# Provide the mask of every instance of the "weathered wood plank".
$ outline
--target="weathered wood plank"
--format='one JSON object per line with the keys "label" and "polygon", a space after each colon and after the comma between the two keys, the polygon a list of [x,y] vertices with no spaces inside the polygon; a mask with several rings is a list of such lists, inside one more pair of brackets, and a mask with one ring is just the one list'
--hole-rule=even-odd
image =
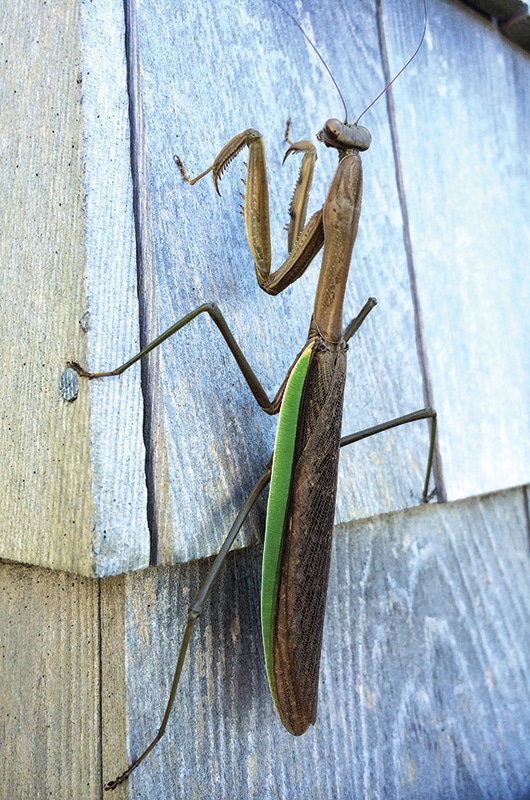
{"label": "weathered wood plank", "polygon": [[[91,575],[101,570],[100,560],[107,557],[113,572],[148,563],[148,547],[139,376],[131,375],[120,386],[110,383],[92,387],[91,400],[85,390],[74,404],[62,401],[58,382],[68,359],[86,360],[87,341],[78,321],[87,310],[87,283],[90,296],[90,358],[118,359],[138,345],[138,324],[127,125],[127,103],[123,38],[123,8],[121,2],[84,4],[65,2],[36,5],[25,1],[0,8],[3,62],[0,88],[5,145],[0,165],[2,192],[0,197],[2,286],[0,294],[2,382],[0,432],[3,485],[0,493],[1,557]],[[105,275],[103,297],[94,274],[99,268]]]}
{"label": "weathered wood plank", "polygon": [[[406,88],[399,81],[395,87],[395,106],[419,300],[434,402],[439,414],[439,439],[447,497],[455,499],[527,483],[530,479],[530,383],[530,281],[528,275],[530,197],[527,189],[530,179],[530,127],[529,56],[509,43],[479,17],[457,4],[441,2],[430,16],[428,37],[422,62],[412,65]],[[395,49],[391,56],[392,71],[399,65],[407,21],[392,3],[389,37]]]}
{"label": "weathered wood plank", "polygon": [[45,798],[57,800],[96,800],[101,797],[100,729],[99,702],[100,681],[99,658],[99,594],[97,581],[63,573],[1,563],[0,568],[0,614],[2,637],[0,667],[1,723],[0,796],[15,800]]}
{"label": "weathered wood plank", "polygon": [[[300,739],[286,734],[273,709],[262,661],[257,597],[259,589],[260,555],[256,549],[233,554],[212,595],[193,640],[175,710],[165,739],[130,779],[131,797],[159,799],[244,797],[353,798],[521,798],[529,793],[530,677],[530,566],[527,521],[522,490],[401,513],[339,527],[336,533],[326,627],[317,725]],[[168,692],[187,607],[208,567],[206,563],[194,563],[176,568],[152,570],[124,578],[126,599],[127,701],[131,756],[137,755],[157,729]]]}
{"label": "weathered wood plank", "polygon": [[[300,797],[365,797],[369,790],[377,796],[424,797],[429,791],[445,797],[520,797],[528,793],[528,750],[529,600],[528,511],[521,490],[485,498],[389,516],[340,528],[336,536],[322,672],[318,725],[302,739],[294,740],[281,729],[272,707],[261,658],[257,596],[259,589],[260,552],[255,549],[233,555],[204,615],[193,643],[176,712],[168,730],[168,739],[131,782],[131,796],[159,798],[245,796],[254,797],[287,796],[295,783]],[[0,617],[4,631],[2,646],[2,735],[4,754],[0,794],[11,797],[100,797],[98,584],[91,581],[33,568],[2,564]],[[207,565],[194,563],[177,569],[152,571],[101,583],[103,742],[106,780],[122,768],[127,713],[134,752],[155,729],[168,687],[186,607]]]}
{"label": "weathered wood plank", "polygon": [[[441,497],[458,498],[527,481],[526,391],[527,282],[520,270],[526,246],[524,189],[507,183],[506,175],[514,175],[514,148],[503,148],[491,123],[499,107],[515,106],[523,56],[474,17],[438,3],[431,11],[427,46],[395,88],[403,186],[411,222],[412,262],[407,266],[385,104],[381,103],[369,113],[375,143],[365,157],[365,203],[345,312],[351,316],[368,294],[377,294],[380,305],[351,348],[349,383],[346,390],[345,431],[374,423],[425,404],[415,325],[415,307],[423,337],[433,401],[441,410],[440,452],[445,485],[440,482]],[[316,130],[330,112],[329,91],[307,88],[327,85],[302,36],[294,36],[291,22],[268,3],[248,5],[243,2],[209,9],[142,6],[138,19],[145,140],[143,144],[151,212],[143,234],[152,253],[152,315],[161,330],[198,303],[216,298],[270,392],[274,391],[304,336],[316,278],[316,269],[282,298],[265,298],[255,284],[235,198],[241,172],[225,175],[221,201],[207,181],[193,188],[182,185],[170,158],[176,148],[191,171],[202,169],[232,133],[253,124],[272,142],[271,173],[274,243],[278,242],[290,191],[279,172],[284,117],[291,115],[300,131]],[[263,419],[211,323],[202,318],[165,347],[150,375],[160,419],[152,446],[154,494],[151,499],[159,530],[159,562],[213,553],[264,464],[273,442],[274,421]],[[426,448],[426,429],[421,425],[370,440],[343,454],[336,521],[376,514],[417,503]],[[347,98],[362,106],[383,85],[373,8],[368,2],[351,12],[308,2],[301,17],[332,65]],[[394,6],[385,18],[392,74],[414,48],[418,20],[408,4]],[[465,74],[466,63],[488,63],[490,79],[485,86],[477,73],[458,94],[436,91],[439,80],[447,80],[443,54],[452,54],[451,76]],[[321,151],[315,195],[322,197],[333,163]],[[462,189],[463,175],[470,193],[476,185],[480,196],[470,215]],[[488,159],[477,145],[487,125],[493,130]],[[464,129],[456,147],[444,120]],[[502,149],[506,168],[494,171],[492,158]],[[514,133],[522,153],[526,128],[522,122]],[[503,58],[498,90],[490,67]],[[298,73],[287,82],[286,51]],[[260,57],[249,43],[259,27]],[[454,35],[454,26],[467,29],[463,38]],[[364,63],[353,72],[352,61]],[[360,53],[353,59],[352,42]],[[247,336],[252,326],[260,335]]]}
{"label": "weathered wood plank", "polygon": [[[127,733],[127,717],[126,694],[127,676],[125,623],[126,605],[126,589],[123,577],[117,577],[100,581],[100,610],[101,674],[101,744],[102,760],[105,765],[105,773],[117,774],[124,770],[122,766],[127,759],[126,741]],[[128,795],[128,786],[123,786],[120,791],[120,800],[124,800]],[[102,781],[107,780],[103,774]]]}
{"label": "weathered wood plank", "polygon": [[[97,0],[83,6],[83,106],[85,157],[87,279],[88,291],[86,307],[90,315],[87,363],[121,363],[139,348],[139,311],[130,145],[128,79],[125,52],[124,5],[118,0]],[[149,563],[150,541],[147,520],[147,494],[145,478],[145,450],[143,440],[143,398],[140,368],[136,367],[118,380],[91,382],[90,387],[92,486],[95,513],[92,549],[94,572],[101,576],[144,567]],[[87,395],[86,383],[79,394]],[[70,351],[71,357],[76,360],[77,353]]]}
{"label": "weathered wood plank", "polygon": [[[238,209],[243,165],[223,175],[221,200],[208,179],[190,188],[182,182],[171,158],[176,150],[192,174],[204,169],[230,137],[252,125],[263,132],[268,152],[275,263],[286,253],[283,232],[296,169],[293,158],[282,170],[284,121],[292,116],[294,138],[304,138],[317,132],[329,116],[343,116],[339,100],[319,60],[291,21],[267,0],[228,2],[203,5],[143,4],[137,9],[154,254],[156,315],[161,330],[202,302],[217,300],[249,360],[272,395],[306,337],[317,278],[316,266],[295,286],[276,299],[268,297],[258,288]],[[162,349],[160,357],[170,475],[157,474],[154,485],[170,485],[172,528],[169,541],[161,541],[161,560],[191,558],[215,552],[236,511],[263,470],[273,445],[275,421],[263,418],[225,346],[207,318],[197,320]],[[366,118],[375,139],[365,158],[365,201],[344,316],[350,320],[370,294],[377,295],[380,305],[351,346],[350,373],[346,393],[344,429],[347,433],[425,405],[409,282],[386,109],[383,101]],[[336,519],[342,521],[418,503],[427,448],[427,425],[416,425],[359,446],[353,456],[344,455]],[[385,85],[380,60],[374,2],[349,6],[306,2],[302,10],[292,9],[329,62],[354,114],[359,112]],[[321,146],[311,210],[321,205],[337,158]],[[409,12],[410,41],[401,54],[405,60],[419,34],[421,19]],[[157,507],[159,517],[166,518],[168,508]]]}
{"label": "weathered wood plank", "polygon": [[[158,563],[212,553],[268,457],[274,439],[274,420],[263,419],[209,321],[198,320],[162,351],[144,377],[148,455],[145,463],[140,368],[120,379],[83,384],[78,401],[66,406],[57,393],[58,374],[69,357],[82,360],[87,344],[76,322],[89,309],[88,361],[92,367],[112,366],[136,350],[139,338],[134,243],[142,255],[142,314],[151,319],[144,331],[145,339],[202,301],[216,299],[270,392],[275,390],[304,337],[316,279],[315,268],[282,298],[266,298],[256,286],[237,209],[240,170],[225,175],[221,201],[207,181],[192,188],[183,184],[171,160],[176,147],[191,169],[205,166],[232,133],[252,123],[263,130],[270,152],[274,245],[279,245],[293,174],[280,175],[284,119],[291,114],[296,136],[317,130],[329,113],[342,113],[321,65],[292,22],[267,0],[218,3],[215,9],[146,4],[139,7],[131,63],[139,58],[138,91],[133,93],[136,183],[131,176],[124,18],[121,3],[99,1],[65,13],[62,27],[47,7],[40,10],[38,41],[24,36],[35,20],[27,3],[5,19],[10,42],[22,42],[5,81],[7,125],[15,144],[6,163],[5,221],[9,236],[2,237],[6,282],[4,317],[16,319],[4,338],[6,377],[1,441],[7,465],[2,556],[101,576],[147,565],[149,556],[148,513],[152,532],[158,527]],[[369,111],[374,143],[365,158],[365,203],[344,315],[351,317],[370,293],[381,304],[352,345],[344,432],[423,406],[422,357],[415,322],[423,333],[432,397],[441,414],[440,452],[447,497],[457,498],[528,481],[528,281],[522,266],[528,247],[527,147],[525,57],[472,15],[440,2],[431,8],[427,46],[394,88],[403,184],[411,225],[412,263],[407,263],[385,101]],[[342,456],[337,522],[417,504],[428,438],[425,426],[416,425],[361,444]],[[308,0],[299,17],[330,63],[351,106],[360,109],[384,85],[373,2],[340,9]],[[417,9],[396,2],[385,19],[392,72],[412,50],[417,37]],[[313,207],[319,205],[334,165],[332,154],[321,152]],[[133,229],[133,184],[140,199],[137,238]],[[42,391],[20,392],[20,370],[26,370],[25,384]],[[501,130],[498,109],[515,122]],[[28,218],[37,232],[27,237]],[[28,66],[19,78],[18,62]]]}

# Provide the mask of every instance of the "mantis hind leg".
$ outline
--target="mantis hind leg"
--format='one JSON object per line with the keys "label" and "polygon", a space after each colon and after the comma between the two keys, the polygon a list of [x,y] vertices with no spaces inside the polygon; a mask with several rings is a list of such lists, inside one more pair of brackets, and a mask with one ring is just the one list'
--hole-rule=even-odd
{"label": "mantis hind leg", "polygon": [[429,485],[433,462],[436,435],[437,421],[437,415],[435,410],[431,408],[424,408],[400,417],[396,418],[349,435],[342,438],[340,445],[342,447],[369,437],[384,431],[409,423],[424,419],[431,419],[431,427],[429,451],[424,486],[422,494],[423,501],[428,502],[434,496],[436,489],[429,495]]}
{"label": "mantis hind leg", "polygon": [[170,693],[161,724],[156,735],[145,750],[141,754],[120,776],[105,785],[105,790],[112,790],[125,781],[129,776],[155,747],[164,735],[174,702],[180,679],[192,632],[196,622],[202,612],[204,604],[216,579],[230,549],[260,494],[270,481],[271,473],[270,462],[266,470],[254,487],[246,502],[240,510],[194,601],[188,611],[188,619],[181,642]]}
{"label": "mantis hind leg", "polygon": [[[396,418],[349,435],[341,439],[341,447],[402,425],[424,419],[431,419],[430,441],[425,481],[422,496],[424,502],[428,502],[435,494],[436,488],[430,495],[428,490],[432,470],[437,426],[437,415],[435,410],[431,408],[424,408],[403,416]],[[356,317],[350,323],[344,331],[343,338],[346,343],[357,332],[370,312],[375,306],[377,302],[375,298],[370,297]]]}

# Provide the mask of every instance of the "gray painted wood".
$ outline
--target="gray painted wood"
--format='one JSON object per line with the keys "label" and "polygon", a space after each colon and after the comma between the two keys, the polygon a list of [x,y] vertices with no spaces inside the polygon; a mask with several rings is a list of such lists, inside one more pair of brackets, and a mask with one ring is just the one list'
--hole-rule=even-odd
{"label": "gray painted wood", "polygon": [[2,631],[0,667],[0,735],[2,754],[0,761],[0,796],[14,800],[49,798],[56,800],[96,800],[101,797],[100,704],[100,677],[99,600],[98,583],[94,580],[38,568],[0,563],[0,616]]}
{"label": "gray painted wood", "polygon": [[[335,540],[323,656],[317,725],[298,740],[285,733],[275,715],[262,661],[257,599],[260,579],[260,552],[256,547],[232,554],[196,631],[167,738],[116,796],[170,800],[177,797],[342,798],[522,798],[529,795],[529,595],[528,506],[520,489],[487,497],[404,512],[339,527]],[[208,564],[196,562],[102,581],[93,581],[22,565],[1,565],[0,617],[3,627],[1,673],[3,767],[0,773],[0,795],[16,799],[44,796],[67,800],[101,797],[101,778],[111,779],[156,729],[168,689],[187,606]]]}
{"label": "gray painted wood", "polygon": [[[121,364],[139,348],[139,313],[130,157],[129,106],[124,41],[123,4],[114,0],[110,3],[101,1],[83,4],[83,102],[85,161],[85,208],[87,276],[87,307],[90,317],[86,360],[91,364]],[[143,398],[140,385],[140,367],[135,367],[118,380],[96,381],[81,386],[81,392],[90,396],[91,457],[93,473],[91,489],[95,508],[92,541],[93,572],[98,575],[142,568],[148,564],[150,546],[146,512],[145,453],[143,438]]]}
{"label": "gray painted wood", "polygon": [[[427,44],[397,85],[395,102],[404,196],[411,224],[411,262],[407,264],[401,210],[395,181],[387,108],[383,100],[365,117],[375,140],[365,156],[364,208],[344,314],[350,318],[369,294],[376,294],[380,305],[350,348],[350,378],[345,393],[345,433],[422,406],[429,398],[441,413],[439,497],[459,498],[528,481],[527,318],[528,282],[523,271],[528,244],[525,145],[525,94],[514,90],[524,78],[526,58],[473,15],[443,3],[432,8]],[[142,6],[137,13],[150,214],[145,218],[152,317],[159,325],[145,335],[147,339],[201,302],[216,299],[269,392],[274,392],[304,338],[316,280],[316,268],[281,298],[267,298],[257,287],[237,209],[242,166],[224,174],[220,200],[208,179],[191,188],[181,182],[170,158],[176,149],[192,174],[206,167],[230,135],[252,124],[264,133],[269,155],[273,242],[280,247],[291,183],[280,168],[285,117],[292,116],[297,137],[316,131],[328,115],[341,113],[328,79],[304,40],[274,6],[242,3],[205,8]],[[275,422],[259,413],[224,344],[208,319],[199,319],[162,350],[150,374],[157,411],[152,503],[160,534],[159,563],[215,552],[228,526],[266,462],[273,443]],[[342,455],[336,521],[340,522],[410,506],[418,503],[427,441],[426,425],[418,425],[362,443]],[[341,8],[308,2],[300,17],[330,63],[350,106],[362,109],[384,84],[372,5]],[[419,20],[406,3],[384,16],[392,75],[415,47]],[[333,155],[320,150],[313,204],[317,208],[334,166]],[[495,125],[499,107],[512,120],[510,145],[501,141]],[[482,63],[489,65],[488,82],[481,80]],[[168,454],[156,461],[165,440]],[[257,535],[248,527],[246,543]],[[505,162],[494,169],[495,154]],[[451,134],[460,127],[458,142]]]}
{"label": "gray painted wood", "polygon": [[[344,524],[338,529],[333,559],[317,727],[299,740],[288,736],[276,718],[263,670],[258,613],[260,548],[232,554],[196,633],[168,738],[119,793],[133,797],[276,797],[519,798],[529,795],[529,509],[521,489]],[[146,564],[148,547],[139,369],[127,380],[92,383],[71,406],[58,399],[58,378],[66,359],[86,357],[91,366],[127,355],[139,342],[132,241],[132,182],[122,150],[105,146],[118,139],[128,148],[122,22],[117,4],[90,3],[80,16],[39,6],[39,40],[21,35],[32,27],[34,7],[18,3],[5,42],[26,41],[30,79],[9,87],[4,114],[24,157],[7,163],[12,180],[6,193],[10,230],[4,302],[16,298],[17,330],[2,339],[10,356],[6,398],[23,397],[2,417],[7,469],[2,539],[10,557],[107,573]],[[523,146],[527,58],[487,33],[480,20],[448,5],[432,4],[429,43],[395,99],[429,378],[447,431],[453,402],[466,428],[442,433],[439,447],[449,496],[524,478],[525,417],[525,275],[519,279],[521,230],[510,229],[510,215],[525,207],[514,174],[526,181],[526,164],[492,138],[503,158],[498,178],[484,117],[494,129],[503,115],[511,120],[508,138]],[[242,341],[258,318],[263,325],[248,347],[273,391],[290,357],[266,344],[278,318],[268,310],[279,306],[287,321],[279,343],[295,352],[304,329],[313,272],[285,298],[263,299],[255,287],[237,210],[238,177],[226,175],[221,201],[206,183],[190,190],[175,179],[171,159],[177,134],[182,156],[201,167],[233,131],[256,122],[265,131],[276,175],[285,116],[291,112],[301,136],[321,126],[321,66],[277,43],[296,39],[284,18],[276,16],[277,36],[272,38],[267,17],[237,11],[237,26],[192,23],[189,55],[180,11],[157,6],[158,28],[145,17],[138,19],[143,43],[157,30],[176,38],[170,23],[176,13],[180,28],[171,54],[182,66],[163,83],[158,78],[170,48],[141,47],[149,176],[140,199],[147,231],[141,240],[150,315],[181,313],[166,265],[177,265],[177,291],[197,296],[214,290]],[[9,750],[1,776],[0,796],[100,797],[102,777],[112,778],[154,733],[166,698],[186,609],[208,566],[204,561],[101,581],[97,583],[25,566],[1,564],[3,741]],[[181,499],[190,518],[177,521],[186,534],[214,520],[219,538],[241,496],[260,470],[272,443],[273,422],[260,419],[222,348],[213,353],[205,320],[181,337],[190,350],[169,345],[149,374],[152,392],[175,371],[181,382],[154,407],[157,492],[174,495],[171,507],[155,509],[162,536],[161,561],[177,553],[171,518]],[[365,203],[349,301],[351,315],[371,292],[381,303],[351,349],[354,428],[422,404],[421,365],[415,344],[413,303],[403,245],[386,110],[377,106],[370,121],[375,143],[365,158]],[[383,445],[373,441],[352,450],[337,519],[414,503],[425,451],[425,433],[411,430]],[[339,80],[362,107],[382,78],[369,4],[338,27],[348,40],[321,42]],[[440,105],[450,120],[463,115],[459,167],[479,182],[475,149],[483,138],[489,182],[474,216],[465,217],[466,204],[441,206],[450,232],[438,246],[439,225],[419,235],[420,218],[436,219],[438,185],[455,201],[463,189],[447,166],[453,162],[432,130],[422,130],[417,109],[436,127]],[[197,456],[213,393],[220,397],[215,465]],[[456,401],[461,370],[477,383],[479,434]],[[165,104],[180,113],[155,159],[150,150],[156,120],[148,112]],[[395,2],[391,19],[412,41],[395,43],[387,26],[391,61],[413,48],[414,26]],[[25,237],[23,193],[34,171],[39,173],[34,237]],[[503,345],[507,369],[500,382],[496,341],[481,351],[484,306]],[[484,68],[486,77],[458,81],[458,55]],[[467,274],[464,245],[486,265],[484,275]],[[499,218],[510,231],[508,251],[497,250],[503,237],[487,237]],[[91,327],[87,338],[76,322],[87,309],[83,287],[87,275]],[[201,146],[197,130],[213,119],[226,120]],[[22,362],[35,392],[16,395]],[[490,245],[502,265],[503,282],[493,280]],[[49,86],[59,108],[67,97],[67,126],[49,102]],[[483,396],[500,406],[501,417],[487,417]],[[494,63],[500,64],[502,91],[492,92]],[[50,313],[59,293],[66,305],[56,318]],[[249,67],[243,60],[251,32],[255,37]],[[203,252],[208,254],[211,279],[199,269]],[[444,272],[444,258],[458,263],[459,274]],[[163,462],[187,468],[172,479]],[[318,163],[327,177],[334,164],[322,155]],[[262,528],[263,504],[253,513],[255,529]],[[451,298],[464,304],[450,317],[447,295]],[[251,100],[236,110],[241,85]],[[335,29],[313,20],[312,34]],[[202,507],[185,497],[190,482]],[[249,73],[259,54],[268,67]],[[290,70],[293,60],[304,67],[300,79]],[[72,141],[85,154],[71,162]],[[502,201],[492,215],[489,192]],[[474,94],[483,83],[488,90],[479,103]],[[459,361],[442,372],[439,359]],[[476,320],[457,336],[468,314]],[[86,72],[77,84],[81,52]],[[174,438],[179,413],[184,433]],[[289,191],[273,205],[284,209]]]}
{"label": "gray painted wood", "polygon": [[[154,255],[156,312],[161,330],[202,302],[216,300],[270,395],[275,392],[307,332],[317,278],[316,268],[278,299],[265,296],[257,286],[238,210],[243,165],[227,171],[222,181],[222,199],[218,198],[209,179],[192,188],[183,184],[171,158],[176,150],[192,174],[204,169],[231,136],[251,125],[263,131],[268,153],[273,234],[277,265],[285,254],[283,229],[297,165],[281,169],[286,118],[293,118],[293,137],[302,138],[315,134],[329,116],[343,113],[337,96],[320,63],[292,22],[269,3],[231,2],[205,6],[143,5],[138,10],[139,42]],[[208,319],[198,319],[162,350],[160,357],[169,474],[156,476],[154,486],[170,486],[172,531],[161,525],[164,552],[179,560],[215,552],[234,515],[264,467],[273,445],[275,421],[262,417],[224,344]],[[352,345],[345,408],[344,431],[349,432],[424,406],[424,392],[415,335],[414,319],[386,108],[383,101],[368,118],[375,142],[365,158],[365,201],[344,318],[351,319],[370,294],[377,295],[380,305]],[[343,458],[337,510],[338,522],[419,503],[427,446],[427,425],[418,425],[361,445]],[[332,67],[354,114],[359,113],[384,85],[373,4],[341,7],[309,2],[298,16]],[[336,162],[335,155],[320,148],[312,208],[320,206]],[[409,18],[410,36],[401,56],[405,60],[417,39],[418,19]],[[167,508],[157,510],[165,519]]]}
{"label": "gray painted wood", "polygon": [[[395,105],[417,283],[434,404],[439,414],[439,440],[447,498],[455,499],[529,482],[530,427],[528,377],[530,373],[530,284],[527,267],[530,242],[529,160],[530,128],[529,56],[510,44],[480,18],[455,3],[439,3],[429,21],[429,32],[422,62],[412,66],[408,86],[395,84]],[[388,30],[397,52],[403,47],[400,32],[407,21],[394,9],[396,22]],[[400,59],[392,54],[393,71]]]}
{"label": "gray painted wood", "polygon": [[[4,462],[14,465],[5,479],[3,557],[103,576],[147,566],[152,532],[158,539],[157,564],[215,553],[236,512],[265,465],[273,445],[275,422],[260,413],[223,342],[207,318],[198,319],[151,359],[117,380],[81,382],[78,400],[67,404],[58,395],[59,376],[69,358],[86,362],[93,369],[116,366],[160,330],[204,301],[216,300],[268,391],[274,394],[306,334],[318,268],[278,298],[267,297],[257,287],[238,210],[243,164],[226,171],[219,199],[208,178],[192,188],[183,183],[171,158],[177,150],[192,173],[205,167],[232,134],[252,125],[263,131],[268,153],[275,264],[285,255],[283,226],[297,168],[293,158],[282,169],[284,121],[291,116],[294,137],[313,136],[328,116],[342,114],[336,93],[318,59],[291,21],[267,0],[237,0],[201,7],[163,2],[128,6],[130,65],[126,72],[123,4],[99,0],[68,16],[60,34],[48,10],[42,10],[40,46],[20,60],[29,66],[26,75],[11,66],[5,105],[14,144],[6,168],[6,292],[1,296],[15,325],[4,338],[7,376],[2,439]],[[457,499],[528,482],[528,281],[524,268],[528,250],[527,57],[471,12],[447,2],[431,3],[427,41],[416,61],[395,85],[396,139],[403,183],[397,188],[387,103],[382,99],[364,118],[374,137],[365,158],[364,206],[346,301],[345,320],[353,316],[369,294],[380,303],[351,345],[343,431],[350,432],[431,403],[440,411],[438,498]],[[427,447],[427,425],[422,423],[359,444],[342,455],[336,521],[341,523],[418,504]],[[309,1],[294,11],[333,69],[354,117],[385,84],[373,1],[340,6]],[[391,73],[401,66],[417,42],[422,15],[408,3],[395,3],[384,12]],[[320,146],[312,209],[322,202],[336,159]],[[11,32],[23,51],[30,9],[22,4]],[[20,227],[34,201],[38,237]],[[401,201],[409,211],[411,247],[407,258]],[[68,69],[46,55],[60,46],[68,56]],[[20,393],[21,363],[36,391]],[[66,110],[40,126],[40,108]],[[239,544],[258,540],[258,527],[250,523]],[[27,195],[35,174],[43,184]],[[77,323],[81,317],[90,321],[86,335]],[[71,210],[63,216],[47,198]],[[26,147],[25,130],[35,133]]]}
{"label": "gray painted wood", "polygon": [[[270,697],[262,659],[257,598],[260,580],[260,553],[256,548],[232,554],[196,630],[177,702],[165,739],[130,779],[130,797],[172,800],[176,798],[387,798],[524,798],[530,791],[530,707],[527,700],[530,689],[530,570],[527,513],[521,489],[467,501],[408,511],[339,527],[335,537],[322,664],[318,718],[315,727],[298,739],[287,734],[278,720]],[[157,729],[169,688],[186,610],[208,565],[195,563],[170,569],[152,570],[125,578],[125,621],[127,661],[127,711],[130,726],[129,753],[135,756]],[[106,779],[115,775],[104,767]]]}
{"label": "gray painted wood", "polygon": [[0,442],[3,476],[0,504],[1,520],[0,557],[83,574],[138,568],[148,563],[149,544],[146,520],[145,455],[142,438],[142,400],[139,389],[139,373],[123,377],[121,384],[104,382],[81,388],[76,402],[66,403],[60,395],[60,378],[68,360],[86,361],[90,362],[120,360],[138,346],[138,315],[128,142],[128,112],[123,35],[123,3],[35,3],[25,1],[0,7],[0,24],[4,54],[0,90],[2,99],[1,220],[0,250],[2,289],[0,293],[2,385],[0,419]]}

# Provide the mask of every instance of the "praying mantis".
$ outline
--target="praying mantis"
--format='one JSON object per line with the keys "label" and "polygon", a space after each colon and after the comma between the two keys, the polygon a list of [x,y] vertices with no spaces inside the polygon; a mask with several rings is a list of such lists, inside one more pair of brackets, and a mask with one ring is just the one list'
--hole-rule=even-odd
{"label": "praying mantis", "polygon": [[182,318],[130,360],[113,371],[89,372],[73,364],[80,376],[90,379],[118,376],[152,350],[203,313],[209,315],[224,338],[258,404],[267,414],[280,414],[273,456],[237,517],[190,611],[166,711],[158,734],[122,775],[104,787],[111,790],[126,780],[163,737],[177,690],[191,633],[220,567],[260,493],[271,482],[265,539],[261,605],[265,659],[271,692],[284,727],[294,735],[302,735],[316,719],[319,669],[340,448],[388,429],[428,418],[432,425],[423,498],[427,502],[435,439],[436,415],[432,409],[424,408],[340,439],[347,345],[375,305],[375,299],[369,298],[357,316],[343,329],[342,317],[344,294],[359,221],[362,196],[361,154],[371,145],[368,129],[330,118],[317,136],[320,142],[339,153],[339,163],[321,211],[317,211],[306,224],[306,211],[316,157],[315,146],[305,140],[293,142],[288,128],[288,156],[302,154],[302,167],[289,213],[288,258],[278,270],[271,272],[267,179],[263,141],[260,132],[251,128],[235,136],[223,147],[213,164],[195,178],[189,178],[181,158],[175,158],[183,179],[191,186],[211,172],[217,190],[222,172],[243,148],[249,149],[244,205],[246,235],[260,288],[274,296],[300,278],[319,251],[323,249],[323,260],[307,340],[274,398],[270,400],[216,305],[206,302]]}

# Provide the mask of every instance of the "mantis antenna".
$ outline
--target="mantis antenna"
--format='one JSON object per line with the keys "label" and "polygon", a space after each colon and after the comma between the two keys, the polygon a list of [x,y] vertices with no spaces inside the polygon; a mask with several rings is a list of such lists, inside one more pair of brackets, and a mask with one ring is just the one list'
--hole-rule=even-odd
{"label": "mantis antenna", "polygon": [[294,24],[300,31],[318,57],[331,79],[337,91],[343,106],[345,113],[345,123],[347,123],[348,110],[342,93],[338,84],[325,60],[316,46],[305,32],[300,24],[292,14],[288,11],[276,0],[271,1],[285,14],[289,17]]}
{"label": "mantis antenna", "polygon": [[412,62],[418,53],[424,41],[426,33],[427,23],[427,15],[426,0],[423,0],[424,16],[423,28],[420,40],[416,48],[411,56],[391,80],[386,85],[381,91],[364,110],[354,123],[356,126],[365,113],[376,103]]}
{"label": "mantis antenna", "polygon": [[[344,124],[348,124],[347,120],[348,112],[344,97],[338,84],[330,68],[316,46],[293,15],[288,11],[276,0],[272,0],[273,4],[277,6],[282,12],[288,16],[304,37],[316,54],[330,77],[336,89],[339,96],[345,112],[345,117]],[[407,68],[417,55],[425,39],[427,24],[427,13],[426,0],[423,0],[424,17],[422,34],[419,43],[411,56],[396,74],[384,87],[381,91],[364,110],[357,119],[353,125],[357,125],[366,112],[380,99]]]}

